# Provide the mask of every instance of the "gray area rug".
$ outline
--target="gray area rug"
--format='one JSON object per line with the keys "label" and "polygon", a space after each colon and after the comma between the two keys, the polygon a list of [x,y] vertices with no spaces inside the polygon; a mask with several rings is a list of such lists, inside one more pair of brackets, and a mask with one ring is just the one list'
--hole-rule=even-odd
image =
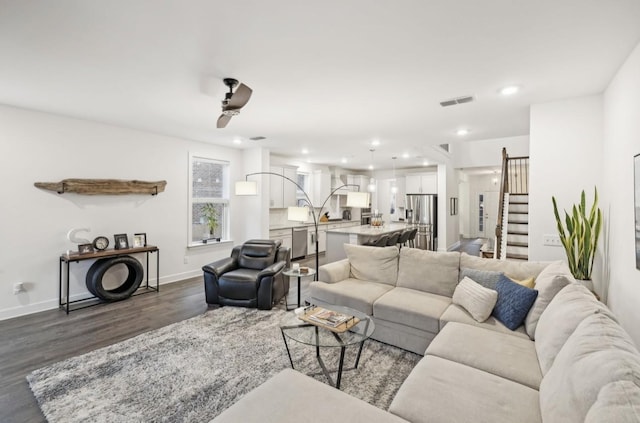
{"label": "gray area rug", "polygon": [[[48,422],[208,422],[251,390],[290,365],[278,325],[285,312],[280,310],[264,311],[243,308],[223,307],[193,318],[151,331],[122,342],[36,370],[26,377]],[[401,384],[421,357],[417,355],[370,339],[365,345],[358,369],[343,372],[342,390],[382,409],[387,409]],[[296,370],[308,374],[320,371],[313,347],[291,342],[290,346]],[[322,355],[326,363],[337,363],[339,349],[322,349]],[[353,367],[357,348],[347,348],[345,366]],[[324,375],[314,375],[316,379],[326,382]]]}

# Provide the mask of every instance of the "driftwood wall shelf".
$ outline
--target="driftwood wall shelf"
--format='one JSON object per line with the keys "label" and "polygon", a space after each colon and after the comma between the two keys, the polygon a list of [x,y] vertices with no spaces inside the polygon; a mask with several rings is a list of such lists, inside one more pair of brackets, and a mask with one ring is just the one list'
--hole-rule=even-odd
{"label": "driftwood wall shelf", "polygon": [[88,195],[115,195],[138,194],[146,194],[155,195],[164,191],[167,181],[148,181],[128,180],[106,179],[65,179],[59,182],[35,182],[34,185],[38,188],[55,191],[59,194],[68,193],[74,193]]}

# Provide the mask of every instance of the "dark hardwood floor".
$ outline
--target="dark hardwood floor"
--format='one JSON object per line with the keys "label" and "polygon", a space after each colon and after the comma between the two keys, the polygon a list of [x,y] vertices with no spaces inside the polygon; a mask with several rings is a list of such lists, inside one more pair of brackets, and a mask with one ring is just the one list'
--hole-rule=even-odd
{"label": "dark hardwood floor", "polygon": [[[124,301],[96,306],[72,312],[68,315],[57,309],[6,320],[0,322],[0,423],[46,422],[26,381],[26,376],[35,369],[124,340],[145,332],[196,316],[207,311],[208,307],[204,299],[204,291],[202,277],[160,286],[160,292],[135,296]],[[290,308],[297,303],[297,280],[292,277],[288,299]],[[302,302],[308,298],[310,277],[301,279]],[[315,266],[314,258],[296,261],[304,266]],[[325,263],[324,255],[320,256],[320,265]]]}

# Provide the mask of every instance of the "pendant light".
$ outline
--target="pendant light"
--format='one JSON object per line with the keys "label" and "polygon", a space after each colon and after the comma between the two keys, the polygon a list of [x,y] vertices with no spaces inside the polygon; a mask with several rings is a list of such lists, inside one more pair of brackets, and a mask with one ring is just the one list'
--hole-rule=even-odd
{"label": "pendant light", "polygon": [[395,162],[395,160],[398,158],[395,156],[392,157],[393,169],[393,178],[391,183],[391,187],[390,189],[392,194],[396,194],[398,192],[398,188],[396,182]]}
{"label": "pendant light", "polygon": [[376,182],[374,176],[374,175],[373,154],[375,150],[376,149],[370,149],[371,155],[371,176],[370,181],[368,187],[368,191],[371,192],[375,192],[376,188]]}

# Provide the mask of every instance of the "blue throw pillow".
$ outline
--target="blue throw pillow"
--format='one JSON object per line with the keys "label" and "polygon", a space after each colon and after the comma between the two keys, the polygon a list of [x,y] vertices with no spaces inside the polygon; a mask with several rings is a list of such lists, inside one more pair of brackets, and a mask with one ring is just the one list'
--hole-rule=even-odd
{"label": "blue throw pillow", "polygon": [[536,299],[538,294],[537,290],[525,287],[514,282],[503,274],[498,281],[495,288],[498,293],[498,299],[491,316],[493,316],[511,330],[514,330],[522,324],[526,316]]}
{"label": "blue throw pillow", "polygon": [[460,281],[466,277],[468,277],[477,283],[487,288],[494,290],[496,289],[496,285],[498,281],[503,274],[502,272],[484,270],[480,270],[469,268],[461,268],[459,277]]}

